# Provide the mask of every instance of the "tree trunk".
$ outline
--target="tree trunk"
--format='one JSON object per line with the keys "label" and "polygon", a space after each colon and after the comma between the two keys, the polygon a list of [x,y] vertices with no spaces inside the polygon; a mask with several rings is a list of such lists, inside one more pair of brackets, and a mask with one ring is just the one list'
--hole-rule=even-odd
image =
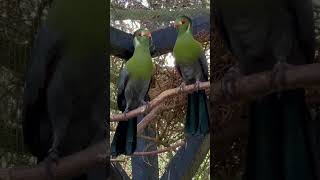
{"label": "tree trunk", "polygon": [[205,158],[209,150],[210,146],[210,135],[208,134],[205,136],[191,136],[186,138],[186,145],[179,149],[175,156],[172,158],[164,174],[161,178],[161,180],[189,180],[193,178],[193,177],[196,173],[199,167]]}
{"label": "tree trunk", "polygon": [[[133,180],[155,180],[159,178],[158,155],[154,156],[133,156],[132,159],[132,172]],[[155,142],[138,137],[137,140],[137,145],[136,152],[152,151],[156,151],[157,149],[157,145]],[[143,130],[142,135],[154,138],[156,137],[156,132],[152,129],[147,127],[147,128]]]}

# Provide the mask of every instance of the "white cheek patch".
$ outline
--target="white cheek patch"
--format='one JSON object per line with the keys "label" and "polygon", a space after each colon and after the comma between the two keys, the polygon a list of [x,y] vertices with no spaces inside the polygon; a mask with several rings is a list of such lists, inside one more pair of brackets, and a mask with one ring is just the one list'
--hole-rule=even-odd
{"label": "white cheek patch", "polygon": [[138,37],[134,37],[134,43],[135,45],[139,45],[140,43],[137,38]]}

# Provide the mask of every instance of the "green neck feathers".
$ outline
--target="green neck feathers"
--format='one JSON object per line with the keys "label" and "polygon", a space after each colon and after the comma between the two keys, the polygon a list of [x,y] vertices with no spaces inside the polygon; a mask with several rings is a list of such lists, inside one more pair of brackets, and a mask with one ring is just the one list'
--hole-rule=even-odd
{"label": "green neck feathers", "polygon": [[127,61],[126,66],[127,70],[129,73],[130,78],[137,79],[147,80],[151,79],[153,68],[152,60],[149,48],[149,42],[147,41],[139,41],[135,38],[134,42],[135,48],[135,50],[133,56]]}
{"label": "green neck feathers", "polygon": [[190,25],[186,28],[183,26],[178,29],[178,36],[175,45],[173,49],[173,54],[175,58],[176,63],[180,65],[187,65],[195,63],[199,58],[203,52],[201,45],[198,41],[193,38],[192,30],[191,29],[191,25]]}

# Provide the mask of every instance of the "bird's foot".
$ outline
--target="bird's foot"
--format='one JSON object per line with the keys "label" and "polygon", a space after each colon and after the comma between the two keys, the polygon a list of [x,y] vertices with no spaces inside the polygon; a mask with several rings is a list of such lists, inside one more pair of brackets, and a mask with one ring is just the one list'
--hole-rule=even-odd
{"label": "bird's foot", "polygon": [[142,103],[145,107],[143,111],[143,112],[145,115],[149,112],[150,106],[150,102],[148,101],[142,101]]}
{"label": "bird's foot", "polygon": [[52,148],[48,151],[48,155],[46,159],[44,160],[46,172],[50,180],[51,179],[55,179],[55,177],[52,167],[53,169],[53,165],[57,166],[58,164],[59,155],[58,151],[54,148]]}
{"label": "bird's foot", "polygon": [[287,63],[282,61],[278,61],[274,66],[272,71],[271,78],[272,82],[272,86],[274,86],[278,94],[278,98],[280,98],[281,94],[281,92],[284,88],[285,87],[286,75],[285,77],[287,69],[288,69],[293,66]]}
{"label": "bird's foot", "polygon": [[198,80],[197,79],[194,85],[194,86],[197,92],[198,91],[200,90],[200,81]]}
{"label": "bird's foot", "polygon": [[187,83],[183,82],[179,85],[179,92],[180,92],[184,91],[186,84]]}
{"label": "bird's foot", "polygon": [[240,69],[238,65],[234,65],[236,66],[231,67],[227,72],[221,81],[222,85],[221,86],[222,92],[226,98],[231,99],[233,94],[234,94],[234,87],[236,79],[242,76]]}
{"label": "bird's foot", "polygon": [[125,119],[127,117],[127,113],[130,111],[126,108],[124,112],[123,112]]}

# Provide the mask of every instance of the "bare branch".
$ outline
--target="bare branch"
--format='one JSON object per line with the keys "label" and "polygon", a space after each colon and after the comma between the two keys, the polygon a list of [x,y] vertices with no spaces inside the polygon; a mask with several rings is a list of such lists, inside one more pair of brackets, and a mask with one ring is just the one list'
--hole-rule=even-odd
{"label": "bare branch", "polygon": [[[193,85],[188,85],[182,90],[178,89],[180,88],[175,88],[167,90],[163,92],[151,101],[149,103],[149,110],[151,110],[158,106],[160,104],[166,99],[175,95],[177,95],[183,93],[189,93],[197,90],[195,86]],[[143,105],[127,113],[126,116],[123,114],[119,114],[111,116],[110,120],[111,122],[120,121],[126,121],[129,119],[137,116],[144,113],[146,107],[147,106]],[[201,82],[200,85],[199,89],[208,89],[210,86],[210,82]]]}
{"label": "bare branch", "polygon": [[[226,102],[250,99],[273,92],[277,90],[272,84],[273,80],[271,75],[272,71],[269,71],[241,77],[240,77],[234,82],[234,86],[233,91],[230,97],[225,96],[222,90],[222,81],[214,82],[213,87],[211,91],[211,98],[212,96],[215,103],[226,103]],[[288,89],[301,88],[311,86],[320,83],[320,63],[313,63],[315,64],[302,65],[296,66],[289,69],[285,72],[285,84],[284,89]],[[189,85],[182,91],[178,88],[170,89],[163,92],[150,102],[150,106],[151,112],[138,124],[137,131],[139,135],[145,127],[153,120],[157,112],[162,108],[159,106],[166,98],[183,93],[189,93],[197,89],[193,85]],[[111,117],[111,121],[125,121],[131,118],[143,113],[146,106],[142,106],[130,112],[125,117],[123,114],[115,115]],[[202,82],[200,85],[200,89],[209,89],[211,83],[207,82]]]}
{"label": "bare branch", "polygon": [[[274,80],[272,78],[272,71],[258,73],[251,75],[245,76],[240,78],[235,81],[233,90],[230,100],[225,97],[221,87],[221,81],[215,82],[211,90],[211,97],[213,97],[213,101],[216,103],[236,101],[250,99],[252,99],[256,97],[265,95],[269,93],[276,92],[277,89],[272,85]],[[315,64],[301,65],[295,66],[285,71],[285,83],[283,88],[286,89],[304,88],[320,84],[320,63],[313,63]]]}
{"label": "bare branch", "polygon": [[156,107],[149,113],[149,114],[144,117],[142,121],[141,120],[139,124],[138,122],[137,129],[137,134],[141,134],[143,131],[147,126],[154,118],[159,110],[160,110],[164,109],[161,107],[164,107],[160,105]]}
{"label": "bare branch", "polygon": [[[106,164],[106,157],[100,154],[105,154],[107,146],[105,140],[88,148],[82,151],[66,157],[59,159],[59,164],[52,169],[56,179],[61,179],[70,178],[86,172],[91,168],[96,166],[100,166]],[[0,169],[0,179],[21,180],[31,180],[29,179],[37,180],[48,179],[46,173],[44,163],[39,163],[41,164],[31,167],[24,167],[4,168]]]}

